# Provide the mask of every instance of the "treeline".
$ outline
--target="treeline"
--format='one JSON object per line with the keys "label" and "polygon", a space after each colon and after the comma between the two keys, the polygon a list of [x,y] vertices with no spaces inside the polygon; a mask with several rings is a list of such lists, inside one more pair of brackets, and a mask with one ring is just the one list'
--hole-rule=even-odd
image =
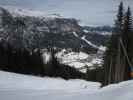
{"label": "treeline", "polygon": [[39,50],[35,51],[29,51],[24,48],[15,48],[5,41],[4,40],[0,42],[0,68],[1,70],[5,70],[7,71],[19,73],[26,74],[41,75],[43,75],[44,71],[43,64],[43,62],[40,51]]}
{"label": "treeline", "polygon": [[73,78],[71,79],[80,78],[85,79],[85,74],[82,73],[77,70],[76,69],[66,65],[60,64],[56,57],[55,58],[55,53],[53,49],[51,49],[51,59],[46,65],[43,61],[42,54],[40,49],[36,49],[32,51],[26,50],[28,49],[20,48],[15,48],[5,41],[3,40],[1,40],[0,43],[0,70],[3,70],[11,72],[19,73],[23,74],[27,74],[39,76],[44,76],[57,77],[61,77],[65,79],[68,79]]}
{"label": "treeline", "polygon": [[43,52],[39,49],[36,49],[32,51],[30,51],[24,48],[15,48],[12,46],[7,42],[3,40],[0,40],[0,70],[2,70],[10,72],[18,73],[22,74],[33,75],[43,77],[47,76],[52,77],[61,77],[65,79],[84,79],[90,81],[96,81],[103,82],[103,68],[99,68],[96,66],[94,66],[98,68],[93,70],[88,69],[86,73],[83,73],[78,70],[78,69],[71,67],[67,65],[61,64],[55,56],[55,55],[57,51],[53,49],[47,48],[50,53],[51,51],[51,58],[49,62],[47,63],[44,62],[43,60],[44,60],[42,56]]}
{"label": "treeline", "polygon": [[130,80],[128,79],[132,78],[130,74],[133,70],[132,71],[133,65],[132,67],[133,61],[133,30],[132,19],[131,10],[129,6],[126,12],[124,12],[123,2],[121,2],[119,6],[117,17],[117,19],[115,21],[115,26],[114,30],[112,34],[112,36],[108,44],[108,46],[107,50],[105,54],[104,61],[104,85],[110,84],[113,83],[117,83],[126,80]]}

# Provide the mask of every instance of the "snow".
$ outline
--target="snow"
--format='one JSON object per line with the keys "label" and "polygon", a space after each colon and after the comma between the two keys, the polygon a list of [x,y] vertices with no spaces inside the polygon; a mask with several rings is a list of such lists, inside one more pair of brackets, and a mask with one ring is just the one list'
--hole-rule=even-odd
{"label": "snow", "polygon": [[[90,69],[95,69],[96,67],[96,66],[94,67],[92,66],[96,64],[98,65],[97,68],[98,67],[102,64],[103,60],[101,58],[97,57],[97,54],[92,55],[94,54],[92,54],[90,55],[84,52],[74,52],[68,49],[63,49],[57,53],[56,52],[56,56],[60,62],[61,63],[67,65],[68,65],[75,68],[84,73],[86,73],[88,67]],[[51,57],[51,53],[46,50],[42,50],[42,54],[43,62],[46,64],[50,61]],[[100,51],[97,52],[100,53]]]}
{"label": "snow", "polygon": [[102,46],[98,46],[94,44],[87,40],[85,35],[80,38],[86,42],[86,43],[95,48],[99,50],[104,51],[106,50],[106,47]]}
{"label": "snow", "polygon": [[96,69],[92,67],[94,66],[92,65],[97,64],[99,68],[100,64],[101,66],[102,60],[102,59],[97,57],[97,54],[92,55],[94,54],[92,54],[90,55],[86,53],[82,52],[77,52],[69,51],[65,49],[63,49],[63,50],[57,53],[56,55],[60,62],[64,64],[68,65],[75,68],[84,73],[86,73],[88,67],[90,69]]}
{"label": "snow", "polygon": [[103,60],[98,58],[94,58],[96,59],[93,59],[91,63],[94,64],[99,64],[100,66],[101,62],[103,62]]}
{"label": "snow", "polygon": [[77,33],[75,32],[73,32],[73,34],[75,37],[79,37]]}
{"label": "snow", "polygon": [[75,79],[69,80],[68,81],[60,78],[51,78],[47,77],[41,78],[33,76],[22,75],[13,73],[6,72],[0,71],[0,90],[14,90],[19,89],[19,90],[23,89],[30,90],[30,89],[35,90],[60,90],[65,91],[63,90],[69,91],[71,89],[72,91],[77,90],[81,90],[88,89],[97,90],[100,86],[101,84],[100,83],[92,82],[88,82],[84,80]]}
{"label": "snow", "polygon": [[89,55],[83,52],[65,52],[68,50],[62,50],[62,51],[57,53],[56,55],[58,58],[59,60],[60,58],[61,63],[66,64],[73,67],[78,68],[85,66],[84,60],[86,60],[89,56]]}
{"label": "snow", "polygon": [[78,68],[82,68],[80,67],[85,66],[85,64],[80,62],[72,62],[74,63],[70,63],[67,65],[72,66],[78,69]]}
{"label": "snow", "polygon": [[83,31],[86,33],[90,32],[89,31],[85,29]]}
{"label": "snow", "polygon": [[112,35],[112,32],[108,32],[104,31],[99,34],[104,35],[110,35],[108,36]]}
{"label": "snow", "polygon": [[99,50],[104,51],[105,52],[107,47],[101,45],[99,48]]}
{"label": "snow", "polygon": [[[104,31],[93,30],[89,30],[85,29],[82,31],[85,33],[93,34],[97,34],[107,36],[111,36],[112,34],[112,32]],[[97,27],[95,26],[90,26],[93,27]]]}
{"label": "snow", "polygon": [[83,40],[88,44],[95,48],[97,48],[99,47],[95,45],[86,39],[86,36],[83,36],[81,39]]}
{"label": "snow", "polygon": [[25,16],[38,17],[43,18],[43,17],[51,19],[52,18],[61,18],[63,17],[58,14],[54,13],[52,14],[46,13],[42,11],[29,9],[25,9],[20,7],[10,6],[4,6],[6,5],[2,6],[2,5],[0,6],[8,10],[14,17],[19,16]]}
{"label": "snow", "polygon": [[47,52],[43,52],[42,56],[43,58],[43,62],[46,64],[50,61],[51,57],[51,53]]}
{"label": "snow", "polygon": [[70,80],[66,81],[62,79],[58,78],[57,79],[53,78],[41,78],[30,76],[16,74],[5,72],[0,71],[0,99],[3,100],[133,100],[133,81],[128,81],[122,82],[118,84],[114,84],[101,88],[100,89],[100,84],[95,82],[89,82],[81,80]]}
{"label": "snow", "polygon": [[[107,36],[111,36],[112,34],[112,32],[104,31],[94,31],[96,30],[92,31],[93,35],[94,33],[97,34]],[[90,32],[91,34],[91,31]]]}
{"label": "snow", "polygon": [[79,59],[86,59],[89,55],[83,52],[78,52],[80,53],[76,52],[67,52],[69,53],[65,52],[67,50],[63,49],[61,52],[57,53],[57,57],[60,58],[63,56],[64,60],[70,60],[71,61],[78,58]]}

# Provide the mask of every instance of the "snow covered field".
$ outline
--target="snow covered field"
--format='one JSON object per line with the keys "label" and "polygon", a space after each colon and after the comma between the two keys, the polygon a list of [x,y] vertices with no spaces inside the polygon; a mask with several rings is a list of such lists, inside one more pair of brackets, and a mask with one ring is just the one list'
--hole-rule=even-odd
{"label": "snow covered field", "polygon": [[100,89],[100,83],[83,81],[84,80],[68,80],[68,81],[58,78],[47,78],[49,77],[43,78],[38,78],[38,77],[22,75],[11,73],[0,71],[0,100],[133,100],[133,81],[122,82],[122,83],[111,85],[108,86]]}
{"label": "snow covered field", "polygon": [[24,75],[11,73],[5,72],[0,71],[0,90],[6,90],[10,89],[11,90],[22,89],[26,89],[43,90],[68,90],[69,92],[70,88],[72,90],[82,90],[87,89],[87,88],[92,90],[96,90],[100,87],[100,83],[93,82],[89,82],[82,80],[78,80],[80,79],[66,81],[66,80],[59,78],[52,78],[46,77],[42,78],[33,76]]}
{"label": "snow covered field", "polygon": [[[95,69],[97,68],[92,65],[97,65],[97,67],[100,67],[102,65],[103,61],[102,57],[97,56],[100,55],[104,55],[99,53],[101,52],[100,50],[96,53],[98,54],[90,54],[90,55],[84,52],[74,52],[68,49],[62,49],[60,52],[56,53],[56,56],[60,62],[61,63],[67,65],[68,65],[77,69],[83,73],[86,73],[88,67],[91,71],[91,69]],[[51,57],[51,53],[46,50],[42,50],[43,53],[42,58],[43,56],[43,61],[44,63],[48,63],[50,61]],[[100,47],[103,48],[105,47]]]}
{"label": "snow covered field", "polygon": [[[103,60],[99,57],[97,56],[100,54],[92,54],[88,55],[87,53],[83,52],[77,52],[69,51],[65,49],[62,49],[62,51],[57,53],[56,55],[58,59],[59,59],[61,63],[68,65],[75,68],[84,73],[86,73],[88,67],[90,69],[95,69],[95,67],[93,65],[97,64],[99,68],[101,64],[102,65]],[[44,58],[46,58],[45,56]]]}

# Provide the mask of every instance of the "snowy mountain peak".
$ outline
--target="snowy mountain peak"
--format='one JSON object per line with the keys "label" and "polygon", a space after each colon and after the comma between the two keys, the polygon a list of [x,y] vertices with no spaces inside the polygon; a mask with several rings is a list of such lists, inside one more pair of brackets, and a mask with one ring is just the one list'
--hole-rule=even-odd
{"label": "snowy mountain peak", "polygon": [[26,9],[12,6],[0,6],[3,8],[7,10],[14,16],[24,16],[37,17],[45,17],[56,18],[60,18],[63,17],[59,14],[53,13],[55,14],[51,14],[41,11],[30,9]]}

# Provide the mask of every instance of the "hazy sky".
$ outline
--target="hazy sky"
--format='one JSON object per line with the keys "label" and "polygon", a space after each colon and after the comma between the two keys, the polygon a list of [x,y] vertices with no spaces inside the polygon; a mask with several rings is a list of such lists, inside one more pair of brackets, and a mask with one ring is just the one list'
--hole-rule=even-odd
{"label": "hazy sky", "polygon": [[40,10],[46,13],[57,13],[63,16],[67,17],[71,17],[76,18],[82,21],[80,22],[87,25],[113,25],[113,21],[115,17],[118,6],[120,1],[124,1],[126,7],[127,9],[127,5],[130,5],[133,10],[133,0],[0,0],[0,5],[13,6],[17,6],[23,8],[36,10]]}

